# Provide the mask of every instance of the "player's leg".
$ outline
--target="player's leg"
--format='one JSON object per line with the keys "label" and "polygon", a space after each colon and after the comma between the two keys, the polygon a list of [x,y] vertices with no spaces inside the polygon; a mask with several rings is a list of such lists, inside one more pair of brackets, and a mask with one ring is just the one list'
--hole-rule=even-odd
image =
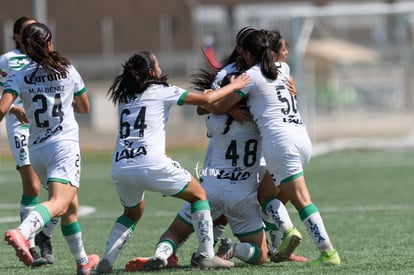
{"label": "player's leg", "polygon": [[322,265],[340,265],[340,259],[330,240],[322,218],[316,206],[312,203],[310,195],[306,185],[304,176],[302,174],[301,176],[284,183],[279,186],[281,190],[298,211],[301,219],[307,229],[308,233],[321,253],[320,257],[313,261],[308,264],[317,266]]}

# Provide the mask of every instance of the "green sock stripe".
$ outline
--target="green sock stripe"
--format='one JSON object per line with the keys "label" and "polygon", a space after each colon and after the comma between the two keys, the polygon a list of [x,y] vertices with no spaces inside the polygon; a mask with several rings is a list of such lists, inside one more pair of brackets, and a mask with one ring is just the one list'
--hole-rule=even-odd
{"label": "green sock stripe", "polygon": [[31,197],[23,194],[21,198],[20,204],[21,203],[22,205],[29,206],[33,206],[39,203],[39,198],[37,197]]}
{"label": "green sock stripe", "polygon": [[262,212],[266,214],[267,214],[266,212],[266,208],[269,203],[273,200],[275,199],[275,197],[271,197],[267,199],[261,204],[261,206]]}
{"label": "green sock stripe", "polygon": [[37,204],[33,209],[32,211],[35,211],[39,213],[42,218],[45,225],[50,221],[51,217],[49,212],[47,208],[42,204]]}
{"label": "green sock stripe", "polygon": [[118,218],[115,222],[123,225],[128,228],[131,232],[135,230],[136,226],[136,223],[134,221],[123,215],[119,217]]}
{"label": "green sock stripe", "polygon": [[304,220],[311,215],[315,213],[319,212],[316,206],[312,203],[304,207],[299,211],[299,215],[302,221]]}
{"label": "green sock stripe", "polygon": [[210,210],[210,208],[209,204],[207,200],[198,200],[200,201],[196,201],[192,203],[191,204],[191,213],[193,213],[205,210]]}
{"label": "green sock stripe", "polygon": [[274,223],[270,223],[264,220],[262,220],[263,224],[264,222],[265,228],[264,227],[265,231],[276,230],[278,229]]}
{"label": "green sock stripe", "polygon": [[61,225],[61,230],[63,235],[66,236],[73,235],[77,233],[81,232],[81,230],[80,225],[78,221],[76,221],[72,223],[67,225]]}
{"label": "green sock stripe", "polygon": [[253,243],[249,243],[253,246],[254,252],[251,258],[249,259],[248,259],[247,263],[252,264],[256,264],[258,260],[260,253],[259,254],[260,248],[258,246]]}
{"label": "green sock stripe", "polygon": [[163,239],[159,241],[157,245],[157,246],[162,243],[166,243],[170,245],[173,249],[173,254],[177,253],[176,252],[176,245],[175,247],[174,242],[169,239]]}

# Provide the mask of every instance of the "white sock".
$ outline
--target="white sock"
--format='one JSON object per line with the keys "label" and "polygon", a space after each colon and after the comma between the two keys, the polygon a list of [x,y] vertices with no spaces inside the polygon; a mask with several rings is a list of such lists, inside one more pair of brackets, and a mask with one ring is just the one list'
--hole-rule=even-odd
{"label": "white sock", "polygon": [[213,231],[213,222],[211,217],[210,208],[207,200],[200,200],[191,204],[191,209],[192,215],[191,213],[193,227],[197,237],[199,244],[198,251],[195,253],[198,255],[202,254],[204,256],[208,258],[213,258],[215,254],[214,255],[214,250],[213,246],[214,242]]}
{"label": "white sock", "polygon": [[64,237],[73,256],[78,264],[84,265],[88,263],[88,258],[83,245],[82,236],[82,234],[83,233],[79,232],[71,235],[65,236]]}
{"label": "white sock", "polygon": [[53,232],[58,225],[61,219],[60,217],[56,217],[56,218],[51,219],[47,225],[43,227],[43,232],[47,237],[51,237]]}
{"label": "white sock", "polygon": [[223,235],[225,231],[225,226],[223,225],[216,225],[214,226],[213,227],[214,244],[215,245],[220,240]]}
{"label": "white sock", "polygon": [[120,251],[129,238],[132,234],[135,229],[136,224],[131,220],[124,216],[120,216],[114,224],[109,235],[106,246],[105,251],[102,258],[108,260],[112,266],[113,265]]}
{"label": "white sock", "polygon": [[44,222],[42,216],[36,211],[31,211],[23,221],[18,227],[18,228],[26,239],[28,239],[36,234],[36,232],[40,231],[43,226],[44,226]]}
{"label": "white sock", "polygon": [[288,229],[294,226],[292,222],[285,206],[281,201],[275,198],[269,201],[268,201],[265,207],[266,213],[272,218],[275,223],[276,226],[282,234]]}
{"label": "white sock", "polygon": [[251,243],[243,242],[244,243],[240,243],[234,244],[233,250],[234,248],[234,254],[233,256],[247,263],[255,264],[256,263],[258,254],[257,247]]}
{"label": "white sock", "polygon": [[[36,206],[34,205],[30,205],[20,204],[20,221],[23,222],[24,220],[29,214],[33,209]],[[33,234],[28,238],[29,246],[30,248],[34,248],[35,246],[34,234]]]}
{"label": "white sock", "polygon": [[157,245],[154,253],[156,257],[160,257],[164,259],[168,259],[173,253],[174,251],[174,247],[173,243],[169,240],[163,239],[165,240],[161,240]]}
{"label": "white sock", "polygon": [[321,252],[334,249],[333,248],[333,247],[326,230],[323,221],[319,212],[315,213],[314,213],[307,218],[303,220],[303,222],[307,229],[308,234],[309,234],[314,242]]}
{"label": "white sock", "polygon": [[272,243],[273,248],[277,248],[281,245],[283,238],[283,233],[279,230],[269,230],[269,234],[271,245]]}

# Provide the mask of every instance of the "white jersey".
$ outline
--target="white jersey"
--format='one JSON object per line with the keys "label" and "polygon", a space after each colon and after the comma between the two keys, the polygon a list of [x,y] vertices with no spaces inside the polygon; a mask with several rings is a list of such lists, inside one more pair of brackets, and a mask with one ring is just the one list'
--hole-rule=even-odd
{"label": "white jersey", "polygon": [[[13,72],[18,71],[31,62],[28,56],[20,52],[20,50],[16,48],[0,56],[0,86],[4,87],[7,79]],[[5,119],[6,119],[6,124],[8,135],[12,135],[9,129],[16,127],[22,126],[16,117],[16,116],[7,112]],[[23,107],[23,103],[19,97],[17,97],[13,104],[19,107]]]}
{"label": "white jersey", "polygon": [[295,96],[288,91],[285,84],[286,78],[289,74],[288,64],[281,62],[279,68],[280,72],[279,77],[275,80],[271,80],[264,77],[258,65],[252,67],[246,73],[250,76],[251,82],[241,90],[241,94],[248,97],[248,106],[259,129],[262,138],[263,146],[263,152],[268,168],[277,184],[293,175],[296,175],[302,172],[304,167],[308,162],[310,158],[311,148],[311,143],[305,127],[302,123]]}
{"label": "white jersey", "polygon": [[[56,141],[79,141],[78,125],[75,119],[73,107],[72,105],[74,97],[83,94],[86,90],[83,80],[76,69],[71,65],[68,66],[66,74],[52,73],[48,71],[34,62],[31,62],[19,71],[16,72],[8,78],[4,88],[4,92],[9,92],[21,97],[23,104],[30,126],[29,146],[31,151],[36,150]],[[35,71],[34,78],[30,78]]]}
{"label": "white jersey", "polygon": [[167,159],[165,148],[166,138],[166,127],[171,105],[182,105],[182,101],[188,92],[185,90],[175,86],[151,85],[146,91],[140,94],[136,94],[136,98],[132,99],[125,103],[120,103],[118,107],[119,131],[113,156],[112,163],[114,168],[118,167],[137,166],[146,167],[153,166],[157,167],[161,166],[165,166],[165,161],[170,162]]}
{"label": "white jersey", "polygon": [[240,123],[225,115],[219,115],[209,114],[206,120],[207,131],[212,134],[208,143],[212,144],[208,158],[208,166],[204,166],[202,177],[203,186],[208,185],[212,185],[218,188],[222,187],[227,189],[232,186],[238,189],[253,191],[257,190],[258,186],[258,171],[260,162],[261,150],[261,144],[259,132],[255,123],[251,122]]}

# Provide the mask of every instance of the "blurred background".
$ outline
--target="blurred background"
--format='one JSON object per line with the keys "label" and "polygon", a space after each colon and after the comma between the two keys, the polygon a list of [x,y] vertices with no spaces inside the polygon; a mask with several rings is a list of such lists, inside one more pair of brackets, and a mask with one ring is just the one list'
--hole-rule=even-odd
{"label": "blurred background", "polygon": [[[206,68],[200,47],[212,47],[218,60],[222,60],[233,51],[237,31],[246,25],[273,30],[278,29],[289,44],[288,62],[299,94],[299,107],[314,144],[316,153],[345,148],[388,147],[413,146],[414,76],[414,1],[380,1],[362,0],[358,1],[324,0],[303,1],[297,0],[276,1],[254,0],[80,0],[62,1],[40,0],[1,0],[0,19],[1,26],[0,47],[2,53],[14,48],[12,29],[14,21],[21,16],[32,16],[49,25],[52,30],[55,49],[70,60],[77,68],[85,80],[91,103],[91,114],[78,116],[81,129],[81,146],[85,150],[97,150],[112,149],[117,127],[115,107],[107,100],[106,93],[114,78],[120,71],[122,62],[139,50],[149,50],[156,54],[163,72],[169,75],[171,84],[190,89],[190,76],[199,69]],[[167,133],[169,146],[206,145],[204,118],[197,116],[193,106],[176,107],[171,112]],[[10,154],[3,121],[0,125],[0,154]]]}

